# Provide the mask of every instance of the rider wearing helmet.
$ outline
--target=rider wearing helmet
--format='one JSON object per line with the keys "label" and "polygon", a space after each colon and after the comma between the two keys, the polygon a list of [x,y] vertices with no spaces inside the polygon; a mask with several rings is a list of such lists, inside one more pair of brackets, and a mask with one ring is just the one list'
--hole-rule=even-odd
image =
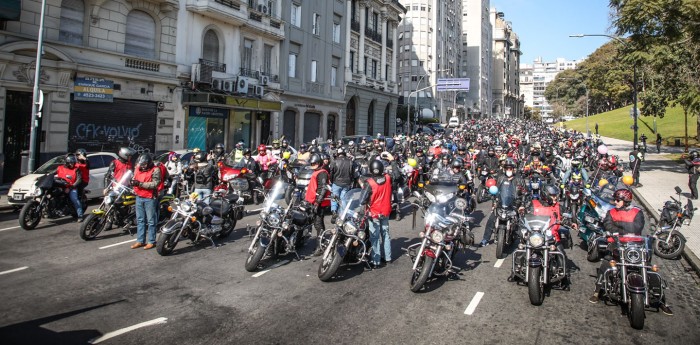
{"label": "rider wearing helmet", "polygon": [[77,213],[77,222],[82,222],[83,218],[83,209],[78,190],[78,186],[82,185],[82,173],[77,165],[77,159],[74,154],[67,154],[63,165],[59,166],[56,173],[56,177],[66,181],[66,186],[69,190],[68,195]]}
{"label": "rider wearing helmet", "polygon": [[361,205],[367,205],[370,219],[369,223],[370,235],[373,250],[370,264],[377,268],[381,264],[382,250],[380,243],[380,238],[382,238],[385,262],[392,263],[391,240],[389,232],[389,223],[388,219],[390,215],[392,207],[391,205],[392,185],[391,177],[384,172],[384,166],[378,159],[371,162],[369,167],[371,176],[366,180],[360,200]]}
{"label": "rider wearing helmet", "polygon": [[331,222],[334,224],[337,216],[338,204],[335,198],[342,199],[347,191],[349,191],[352,187],[354,179],[353,177],[356,167],[353,161],[348,158],[345,151],[342,147],[337,150],[338,157],[330,165],[330,174],[332,183],[331,188],[332,195],[335,196],[331,200],[331,209],[332,215]]}
{"label": "rider wearing helmet", "polygon": [[323,207],[328,206],[329,202],[325,199],[329,196],[326,187],[330,180],[328,172],[323,167],[323,162],[322,157],[318,154],[312,154],[309,160],[309,164],[313,172],[305,192],[304,200],[312,205],[313,220],[313,224],[316,231],[317,239],[317,246],[312,256],[318,256],[322,254],[321,240],[320,235],[325,231]]}
{"label": "rider wearing helmet", "polygon": [[90,163],[87,157],[87,153],[85,149],[80,148],[76,150],[75,155],[77,160],[76,167],[80,170],[82,182],[77,187],[79,196],[82,196],[84,192],[84,188],[88,185],[90,178],[90,173],[89,175],[90,167]]}
{"label": "rider wearing helmet", "polygon": [[210,195],[214,185],[214,180],[216,173],[216,167],[208,160],[204,152],[198,152],[193,155],[193,162],[188,170],[188,179],[193,180],[194,192],[198,194],[203,201],[208,195]]}
{"label": "rider wearing helmet", "polygon": [[268,171],[269,167],[277,163],[277,159],[270,154],[267,150],[266,144],[260,144],[258,147],[258,154],[255,158],[255,160],[260,166],[264,174]]}
{"label": "rider wearing helmet", "polygon": [[299,147],[299,152],[297,156],[297,160],[301,162],[306,163],[309,161],[311,154],[312,153],[308,152],[308,148],[306,144],[302,143]]}
{"label": "rider wearing helmet", "polygon": [[238,162],[239,161],[243,158],[244,147],[244,143],[241,139],[241,141],[237,142],[235,146],[234,155],[234,161]]}
{"label": "rider wearing helmet", "polygon": [[[156,246],[156,225],[158,221],[158,204],[157,199],[158,195],[157,190],[161,180],[161,170],[154,166],[153,157],[148,153],[144,153],[139,156],[131,183],[136,197],[137,240],[130,248],[135,249],[145,245],[144,249],[148,250]],[[199,153],[204,155],[204,151]]]}
{"label": "rider wearing helmet", "polygon": [[218,143],[213,147],[215,148],[211,151],[209,159],[218,164],[220,162],[224,160],[225,156],[225,148],[223,144],[222,143]]}
{"label": "rider wearing helmet", "polygon": [[697,187],[698,179],[700,176],[700,153],[696,150],[692,150],[689,154],[688,158],[684,161],[689,175],[689,182],[688,184],[691,191],[691,198],[697,201],[698,197],[698,191]]}
{"label": "rider wearing helmet", "polygon": [[478,162],[480,168],[489,171],[497,171],[499,164],[499,158],[494,147],[489,147],[487,151],[487,156],[481,156]]}
{"label": "rider wearing helmet", "polygon": [[[502,193],[504,190],[503,186],[510,187],[504,189],[513,193],[512,197],[514,201],[514,206],[518,207],[518,211],[524,211],[524,207],[522,207],[522,199],[521,197],[526,188],[524,181],[516,173],[516,163],[511,159],[509,158],[505,160],[503,167],[503,173],[498,176],[496,183],[496,185],[499,191],[498,193]],[[496,217],[495,212],[492,212],[487,222],[481,243],[481,247],[487,246],[491,238],[495,225]]]}
{"label": "rider wearing helmet", "polygon": [[128,147],[121,147],[117,154],[118,158],[112,161],[109,166],[108,170],[104,178],[104,184],[105,188],[104,192],[105,196],[113,180],[116,184],[117,183],[121,182],[122,177],[126,171],[130,171],[133,170],[133,166],[131,162],[131,157],[135,154],[134,150]]}
{"label": "rider wearing helmet", "polygon": [[278,162],[281,158],[282,151],[281,149],[280,140],[275,138],[272,142],[272,147],[270,151],[271,154]]}

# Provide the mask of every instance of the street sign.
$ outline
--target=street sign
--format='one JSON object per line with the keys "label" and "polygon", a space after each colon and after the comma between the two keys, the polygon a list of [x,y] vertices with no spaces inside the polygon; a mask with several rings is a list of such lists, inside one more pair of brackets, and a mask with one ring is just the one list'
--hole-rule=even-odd
{"label": "street sign", "polygon": [[436,84],[437,88],[437,91],[469,91],[470,87],[470,78],[446,78],[442,79],[438,79]]}

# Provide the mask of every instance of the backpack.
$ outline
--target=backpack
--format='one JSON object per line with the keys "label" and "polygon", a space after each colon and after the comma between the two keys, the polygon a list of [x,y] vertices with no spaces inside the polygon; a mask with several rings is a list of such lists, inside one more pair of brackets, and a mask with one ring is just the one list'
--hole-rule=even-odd
{"label": "backpack", "polygon": [[169,173],[167,169],[164,164],[160,163],[156,165],[160,171],[161,175],[161,178],[160,182],[157,187],[157,193],[159,193],[165,189],[165,185],[166,181],[169,181],[170,177]]}

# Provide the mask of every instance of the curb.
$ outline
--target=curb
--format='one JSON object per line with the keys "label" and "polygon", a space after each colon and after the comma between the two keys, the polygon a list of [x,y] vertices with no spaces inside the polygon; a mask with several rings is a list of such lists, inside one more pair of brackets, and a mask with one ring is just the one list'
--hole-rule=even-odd
{"label": "curb", "polygon": [[[656,211],[637,190],[636,188],[631,188],[632,193],[646,211],[649,216],[658,222],[659,220],[659,215]],[[689,264],[697,275],[700,276],[700,258],[690,251],[686,245],[683,251],[682,256]]]}

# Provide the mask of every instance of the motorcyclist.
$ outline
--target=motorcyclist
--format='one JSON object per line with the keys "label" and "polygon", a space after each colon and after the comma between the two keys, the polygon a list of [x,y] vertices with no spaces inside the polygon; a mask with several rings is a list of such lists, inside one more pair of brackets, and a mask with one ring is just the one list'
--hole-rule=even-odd
{"label": "motorcyclist", "polygon": [[243,153],[243,157],[240,162],[250,173],[257,175],[259,174],[261,170],[259,165],[257,161],[256,160],[252,158],[252,154],[250,149],[245,149]]}
{"label": "motorcyclist", "polygon": [[244,149],[244,145],[243,141],[238,141],[240,142],[236,143],[234,153],[234,161],[238,162],[239,161],[243,158]]}
{"label": "motorcyclist", "polygon": [[169,175],[173,177],[177,176],[181,173],[183,168],[180,159],[179,155],[175,152],[171,151],[168,156],[167,163],[166,161],[165,166],[168,171]]}
{"label": "motorcyclist", "polygon": [[78,195],[82,197],[85,187],[89,184],[90,178],[90,173],[89,175],[90,167],[90,162],[87,158],[87,153],[85,149],[80,148],[76,150],[75,154],[77,161],[76,166],[81,173],[82,182],[77,187]]}
{"label": "motorcyclist", "polygon": [[361,197],[361,204],[369,207],[368,211],[370,219],[369,225],[370,231],[370,240],[373,248],[372,252],[371,265],[378,267],[381,263],[382,246],[380,244],[380,238],[383,245],[385,262],[392,263],[391,240],[389,232],[389,223],[388,219],[391,212],[391,203],[392,185],[391,178],[388,174],[384,173],[384,165],[380,162],[375,160],[370,163],[370,170],[371,176],[366,180]]}
{"label": "motorcyclist", "polygon": [[[274,158],[271,153],[267,151],[267,146],[261,143],[258,147],[258,154],[255,158],[255,161],[258,162],[263,173],[264,174],[268,172],[270,166],[277,164],[277,159]],[[263,178],[269,178],[267,175]]]}
{"label": "motorcyclist", "polygon": [[207,158],[207,160],[213,161],[216,165],[217,165],[224,161],[225,157],[225,148],[223,144],[221,143],[217,143],[212,150]]}
{"label": "motorcyclist", "polygon": [[104,183],[105,189],[103,194],[106,195],[113,182],[118,184],[125,172],[133,170],[133,166],[131,161],[131,157],[135,154],[134,150],[128,147],[121,147],[117,154],[118,158],[112,161],[109,166],[108,170],[105,175],[104,179]]}
{"label": "motorcyclist", "polygon": [[211,194],[214,184],[214,179],[216,172],[216,167],[208,160],[204,152],[200,151],[194,155],[194,164],[191,164],[187,172],[191,175],[191,180],[193,177],[194,185],[194,192],[198,194],[200,199],[203,200]]}
{"label": "motorcyclist", "polygon": [[311,154],[307,150],[307,145],[303,143],[299,146],[299,152],[297,156],[297,160],[303,163],[307,163],[309,161]]}
{"label": "motorcyclist", "polygon": [[[512,196],[515,201],[515,207],[517,207],[520,212],[524,211],[521,195],[526,189],[525,183],[515,172],[516,167],[514,161],[508,158],[505,162],[503,167],[504,171],[498,176],[496,184],[500,194],[504,189],[504,185],[513,183],[515,188],[506,188],[516,194]],[[483,238],[481,242],[481,247],[484,247],[488,245],[494,229],[496,217],[495,212],[492,212],[487,222]]]}
{"label": "motorcyclist", "polygon": [[314,256],[318,256],[322,254],[322,248],[320,235],[325,231],[323,207],[325,206],[325,199],[327,195],[326,187],[329,182],[329,175],[326,170],[322,168],[322,157],[318,154],[313,154],[309,160],[310,167],[314,171],[311,176],[310,180],[305,192],[304,200],[312,205],[313,220],[313,224],[316,231],[317,239],[318,243],[316,248],[312,255]]}
{"label": "motorcyclist", "polygon": [[333,198],[331,200],[331,209],[332,215],[331,222],[335,224],[339,206],[335,198],[342,199],[344,197],[345,193],[351,189],[353,182],[353,175],[356,167],[352,160],[348,159],[345,151],[342,147],[337,150],[338,158],[330,164],[330,171],[331,181],[333,181],[331,188]]}
{"label": "motorcyclist", "polygon": [[[550,224],[558,223],[562,221],[562,214],[566,212],[562,211],[562,206],[559,202],[560,189],[552,185],[548,185],[544,187],[542,195],[539,200],[537,199],[532,200],[532,213],[538,216],[542,215],[546,216],[550,216]],[[550,228],[555,239],[556,248],[565,255],[564,247],[561,243],[560,229],[560,225],[555,225]],[[575,227],[575,223],[571,225]]]}
{"label": "motorcyclist", "polygon": [[[132,250],[145,245],[144,249],[147,250],[156,247],[156,226],[158,219],[157,189],[161,179],[161,170],[154,166],[153,158],[147,153],[139,156],[131,185],[134,189],[134,193],[136,197],[137,242],[131,246]],[[203,151],[199,153],[205,161],[206,157]]]}
{"label": "motorcyclist", "polygon": [[698,199],[698,190],[697,186],[698,180],[700,176],[700,153],[696,150],[692,150],[689,154],[688,158],[684,160],[689,177],[689,181],[688,185],[690,189],[691,193],[691,199],[696,200]]}
{"label": "motorcyclist", "polygon": [[270,151],[271,154],[278,162],[281,158],[281,152],[280,140],[278,139],[274,139],[272,142],[272,148]]}
{"label": "motorcyclist", "polygon": [[68,154],[65,158],[65,162],[57,168],[56,177],[65,181],[66,183],[65,187],[69,189],[68,195],[77,213],[77,222],[83,222],[83,209],[78,190],[78,186],[82,185],[82,174],[80,170],[77,166],[77,159],[74,154]]}
{"label": "motorcyclist", "polygon": [[576,175],[580,176],[585,184],[587,184],[589,179],[588,173],[582,163],[583,161],[582,157],[578,156],[571,161],[571,168],[567,171],[562,180],[563,183],[567,183],[572,177]]}
{"label": "motorcyclist", "polygon": [[495,147],[489,147],[487,151],[487,155],[485,156],[482,155],[481,159],[479,162],[479,167],[488,171],[494,171],[494,172],[498,171],[499,162],[499,158],[496,154]]}

